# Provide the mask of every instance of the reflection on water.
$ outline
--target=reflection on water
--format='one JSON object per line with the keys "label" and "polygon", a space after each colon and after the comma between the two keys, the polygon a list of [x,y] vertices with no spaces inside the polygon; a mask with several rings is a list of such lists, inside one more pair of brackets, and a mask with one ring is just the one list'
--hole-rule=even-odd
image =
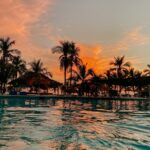
{"label": "reflection on water", "polygon": [[150,150],[150,101],[140,101],[107,100],[66,100],[60,99],[56,100],[52,99],[46,100],[34,100],[12,99],[7,99],[3,100],[0,100],[0,150],[11,150],[15,149],[22,150],[103,150],[107,149],[124,150],[133,150],[137,149]]}

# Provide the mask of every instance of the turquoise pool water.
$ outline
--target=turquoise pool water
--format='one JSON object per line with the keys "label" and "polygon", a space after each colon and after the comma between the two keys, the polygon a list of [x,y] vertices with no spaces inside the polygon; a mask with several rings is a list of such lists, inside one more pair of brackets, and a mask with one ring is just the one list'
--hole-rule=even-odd
{"label": "turquoise pool water", "polygon": [[124,101],[114,100],[75,100],[51,99],[47,100],[11,99],[0,100],[0,101],[0,150],[108,150],[150,150],[150,101],[133,101],[128,100]]}

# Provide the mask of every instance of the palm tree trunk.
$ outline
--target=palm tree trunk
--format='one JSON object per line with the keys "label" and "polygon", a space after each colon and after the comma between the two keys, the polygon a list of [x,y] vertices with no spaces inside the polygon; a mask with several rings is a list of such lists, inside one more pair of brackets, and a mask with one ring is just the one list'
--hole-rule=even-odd
{"label": "palm tree trunk", "polygon": [[72,80],[72,66],[71,64],[70,76],[70,88],[71,86],[72,82],[71,84]]}
{"label": "palm tree trunk", "polygon": [[64,67],[64,94],[66,94],[66,67]]}

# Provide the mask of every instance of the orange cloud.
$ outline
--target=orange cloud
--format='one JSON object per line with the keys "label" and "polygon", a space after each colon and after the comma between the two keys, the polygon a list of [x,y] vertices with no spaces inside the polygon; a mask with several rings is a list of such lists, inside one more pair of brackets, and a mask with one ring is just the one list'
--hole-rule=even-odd
{"label": "orange cloud", "polygon": [[[28,0],[30,1],[22,0],[1,0],[0,3],[1,8],[0,11],[0,19],[1,17],[0,26],[0,36],[10,36],[11,38],[16,40],[16,47],[22,51],[22,55],[29,63],[32,59],[36,59],[41,58],[44,63],[49,70],[53,73],[56,79],[62,80],[62,72],[60,72],[59,68],[58,55],[52,55],[50,48],[43,48],[34,44],[31,30],[40,20],[47,12],[51,7],[54,1],[55,0]],[[109,67],[109,63],[110,59],[114,56],[118,55],[117,50],[128,50],[130,46],[142,45],[150,43],[150,38],[145,36],[141,33],[142,29],[139,27],[132,30],[131,32],[125,33],[121,40],[120,40],[115,43],[109,45],[95,44],[85,44],[79,42],[79,46],[81,50],[81,57],[85,63],[88,63],[88,67],[94,68],[99,73],[103,72]],[[63,34],[63,29],[58,29],[58,35],[51,35],[53,29],[55,28],[48,25],[43,24],[39,32],[43,35],[50,41],[56,44],[56,41],[65,40],[70,38]],[[111,58],[105,54],[104,55],[104,51],[111,52],[113,51]]]}
{"label": "orange cloud", "polygon": [[[94,68],[95,71],[99,73],[103,73],[104,72],[110,67],[109,63],[113,58],[114,56],[118,56],[118,52],[120,51],[129,50],[131,46],[136,46],[150,44],[150,38],[142,34],[142,28],[140,27],[136,27],[138,28],[135,28],[129,32],[125,33],[123,37],[118,41],[115,43],[109,45],[95,44],[91,45],[80,43],[79,46],[81,49],[81,57],[85,63],[87,63],[89,68]],[[125,59],[128,61],[131,61],[134,66],[141,65],[139,58],[135,57],[130,57]],[[108,52],[106,53],[104,55],[104,52]],[[109,56],[108,54],[109,52]]]}
{"label": "orange cloud", "polygon": [[30,37],[32,33],[31,32],[31,27],[32,27],[39,21],[41,16],[46,12],[49,6],[52,2],[52,0],[43,0],[45,1],[37,0],[26,1],[18,0],[10,0],[4,1],[6,0],[1,0],[0,3],[1,8],[0,11],[0,19],[1,17],[0,26],[0,35],[5,37],[8,36],[9,36],[17,41],[16,45],[22,52],[26,59],[27,58],[31,58],[37,54],[35,50],[37,47],[31,42],[31,38]]}
{"label": "orange cloud", "polygon": [[[148,44],[150,43],[150,39],[141,33],[142,28],[135,28],[129,32],[124,34],[124,36],[118,41],[112,44],[105,45],[101,44],[92,44],[80,43],[80,41],[77,42],[77,45],[80,49],[80,56],[85,64],[86,62],[88,67],[89,68],[93,68],[99,75],[99,73],[103,73],[110,67],[109,63],[113,58],[114,56],[118,56],[118,52],[120,51],[121,52],[125,50],[129,50],[131,46],[135,46]],[[54,71],[57,78],[60,79],[60,75],[63,80],[62,76],[63,74],[64,73],[60,72],[59,68],[58,55],[53,55],[53,57],[49,52],[49,56],[52,56],[51,58],[53,58],[53,63],[55,67],[55,69]],[[45,33],[50,40],[55,42],[56,43],[61,40],[67,40],[71,41],[72,39],[68,37],[59,35],[59,34],[56,36],[49,36],[48,32],[45,32]],[[127,61],[131,61],[133,65],[136,64],[135,66],[140,65],[140,62],[139,58],[135,57],[130,57],[126,58]],[[46,56],[42,57],[45,58],[46,58]],[[48,61],[47,59],[47,63],[48,65]],[[50,66],[51,66],[50,62],[49,65]],[[109,56],[108,54],[109,52]]]}
{"label": "orange cloud", "polygon": [[[46,66],[52,73],[56,71],[58,75],[56,77],[57,79],[60,78],[60,73],[58,65],[58,63],[56,63],[57,59],[53,54],[53,57],[50,48],[44,49],[44,50],[40,47],[34,44],[32,40],[33,40],[32,33],[31,29],[38,23],[43,16],[51,7],[53,3],[53,0],[43,0],[45,1],[37,0],[24,1],[22,0],[1,0],[0,3],[1,8],[0,11],[0,19],[1,17],[0,26],[0,36],[4,37],[9,36],[14,40],[16,41],[16,46],[22,53],[22,55],[28,63],[34,59],[39,59],[40,57]],[[47,33],[47,37],[48,36],[48,32],[46,32],[48,28],[50,30],[51,27],[47,27],[47,25],[43,24],[43,29],[40,30],[39,33]],[[53,63],[53,70],[51,67]]]}
{"label": "orange cloud", "polygon": [[21,37],[25,36],[30,33],[29,29],[30,25],[36,22],[40,19],[40,16],[44,14],[46,11],[51,1],[47,0],[42,1],[38,0],[33,0],[29,1],[29,3],[26,2],[21,0],[10,0],[4,1],[6,0],[1,0],[0,2],[1,10],[0,8],[1,23],[0,21],[1,26],[0,33],[5,35],[8,34],[12,36],[17,36]]}
{"label": "orange cloud", "polygon": [[95,45],[79,44],[80,50],[81,48],[80,54],[82,59],[84,63],[87,63],[88,68],[92,68],[98,73],[103,73],[108,67],[108,58],[104,57],[103,54],[104,47],[101,45],[95,44]]}

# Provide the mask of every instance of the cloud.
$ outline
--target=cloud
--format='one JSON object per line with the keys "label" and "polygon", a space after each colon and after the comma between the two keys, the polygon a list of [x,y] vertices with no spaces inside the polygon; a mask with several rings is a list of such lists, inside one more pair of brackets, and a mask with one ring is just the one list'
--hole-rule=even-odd
{"label": "cloud", "polygon": [[[90,44],[86,43],[82,43],[79,41],[75,41],[72,39],[66,36],[65,35],[61,29],[61,34],[59,34],[59,33],[54,36],[48,36],[51,34],[47,34],[47,36],[50,40],[55,42],[56,43],[59,41],[63,40],[67,40],[76,42],[78,47],[80,48],[80,56],[85,64],[86,62],[88,67],[88,68],[92,68],[98,73],[104,73],[110,66],[110,62],[113,58],[115,56],[121,56],[125,54],[126,52],[131,50],[131,48],[142,45],[150,44],[150,38],[146,36],[142,33],[142,29],[144,29],[140,27],[136,27],[130,31],[123,34],[122,38],[115,42],[111,44],[106,45],[99,43],[101,44],[94,44],[96,43]],[[141,64],[140,59],[139,57],[128,56],[127,58],[126,56],[126,61],[128,61],[132,62],[132,65],[138,68]],[[58,64],[58,55],[56,55],[55,54],[55,59],[54,59],[55,65]],[[57,75],[58,73],[58,78],[61,73],[60,71],[56,69]],[[47,33],[49,32],[45,32],[45,34]],[[54,57],[53,55],[52,57],[53,59]]]}
{"label": "cloud", "polygon": [[103,45],[98,44],[94,44],[92,45],[80,43],[78,46],[79,48],[80,46],[80,54],[82,59],[85,64],[87,63],[88,68],[92,68],[98,73],[103,73],[106,69],[108,66],[108,58],[104,57],[103,54],[104,49]]}
{"label": "cloud", "polygon": [[136,46],[150,44],[150,37],[146,36],[142,33],[142,29],[144,28],[141,27],[137,27],[133,29],[129,32],[125,33],[124,34],[121,40],[117,41],[118,42],[111,44],[113,45],[108,46],[108,49],[111,49],[115,51],[124,50],[130,50],[128,49],[132,46]]}
{"label": "cloud", "polygon": [[[139,27],[132,29],[130,32],[124,33],[123,37],[118,41],[112,44],[105,45],[101,44],[90,44],[80,43],[79,46],[81,50],[81,57],[85,63],[87,63],[89,68],[94,68],[95,71],[99,73],[103,73],[104,72],[110,67],[109,63],[113,58],[115,56],[122,56],[124,52],[126,52],[130,50],[130,47],[137,47],[135,46],[150,44],[150,38],[142,34],[142,27]],[[131,57],[126,58],[126,60],[132,62],[132,65],[138,67],[136,66],[141,65],[140,58],[129,56]]]}
{"label": "cloud", "polygon": [[5,35],[6,34],[17,36],[21,36],[22,37],[28,35],[26,34],[31,34],[29,32],[30,25],[36,22],[40,19],[40,16],[44,14],[46,11],[49,5],[50,1],[48,0],[41,1],[39,0],[31,0],[30,3],[26,3],[22,0],[10,0],[4,1],[6,0],[1,0],[0,2],[1,10],[0,8],[1,23],[0,21],[1,25],[0,33]]}
{"label": "cloud", "polygon": [[[42,38],[41,42],[43,45],[38,45],[40,39],[37,40],[37,36],[44,36],[46,40],[51,42],[56,45],[58,41],[63,40],[75,40],[70,38],[63,32],[63,28],[57,28],[45,23],[41,23],[42,18],[48,13],[52,6],[55,0],[1,0],[0,3],[1,8],[0,11],[0,19],[1,17],[0,26],[0,36],[5,36],[3,37],[9,36],[16,41],[16,47],[22,51],[22,55],[29,63],[32,59],[36,59],[41,58],[44,63],[48,69],[53,72],[56,79],[63,80],[60,78],[61,74],[59,68],[58,55],[53,55],[51,52],[50,47],[43,46],[45,44],[48,45],[49,43],[44,43],[44,40]],[[105,45],[101,44],[94,44],[96,43],[90,44],[77,42],[81,50],[81,57],[85,63],[88,63],[88,67],[94,68],[98,72],[103,73],[109,66],[109,62],[113,56],[117,56],[118,52],[122,52],[124,50],[130,50],[131,45],[132,46],[145,45],[150,43],[150,38],[142,34],[142,27],[137,27],[128,32],[123,34],[122,38],[118,41],[112,44]],[[130,58],[135,61],[135,58]],[[33,33],[33,28],[35,30]],[[137,64],[137,58],[136,61]]]}
{"label": "cloud", "polygon": [[[43,0],[45,1],[39,0],[1,0],[0,3],[1,8],[0,11],[0,19],[1,17],[0,26],[0,36],[3,37],[10,36],[14,41],[15,39],[16,43],[15,47],[20,50],[21,50],[23,58],[28,62],[32,61],[33,59],[37,59],[41,58],[41,59],[49,70],[53,72],[56,72],[56,78],[59,79],[60,77],[60,73],[58,65],[58,61],[56,64],[57,59],[55,55],[52,56],[52,54],[50,48],[47,48],[43,49],[43,47],[36,44],[33,39],[34,39],[38,38],[35,36],[45,34],[46,37],[49,41],[50,39],[48,38],[51,32],[51,27],[44,23],[40,26],[40,30],[37,29],[36,34],[31,30],[39,25],[41,20],[48,11],[52,6],[54,2],[53,0]],[[52,64],[53,66],[53,71],[51,68]],[[52,36],[51,39],[53,38]],[[54,76],[55,78],[55,73]]]}
{"label": "cloud", "polygon": [[19,49],[22,50],[23,55],[27,58],[36,54],[34,50],[36,49],[36,46],[32,43],[31,34],[32,36],[31,28],[41,19],[42,15],[47,12],[47,10],[52,3],[52,0],[43,0],[45,1],[37,0],[32,0],[28,1],[22,0],[1,0],[0,3],[1,8],[0,11],[0,19],[1,17],[0,26],[0,36],[5,36],[3,37],[9,36],[14,39],[16,40],[16,44]]}

